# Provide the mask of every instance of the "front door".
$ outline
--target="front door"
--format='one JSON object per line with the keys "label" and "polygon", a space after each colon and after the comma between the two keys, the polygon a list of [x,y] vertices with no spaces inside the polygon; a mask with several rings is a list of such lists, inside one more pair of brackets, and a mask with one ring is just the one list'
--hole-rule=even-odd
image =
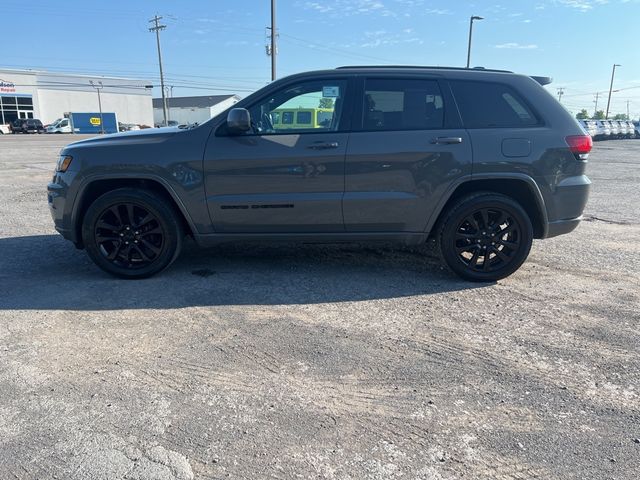
{"label": "front door", "polygon": [[446,94],[446,88],[435,79],[413,78],[386,78],[364,79],[360,87],[359,117],[363,119],[350,136],[346,160],[345,193],[343,206],[346,231],[351,232],[423,232],[438,203],[452,183],[462,176],[471,174],[472,152],[469,135],[461,126],[458,116],[452,114],[451,96]]}
{"label": "front door", "polygon": [[332,78],[327,80],[299,82],[282,87],[248,106],[253,128],[245,134],[229,135],[223,124],[210,138],[205,153],[204,164],[206,192],[209,211],[216,233],[290,233],[343,232],[344,228],[341,204],[344,191],[344,165],[348,136],[345,120],[347,80],[343,78]]}

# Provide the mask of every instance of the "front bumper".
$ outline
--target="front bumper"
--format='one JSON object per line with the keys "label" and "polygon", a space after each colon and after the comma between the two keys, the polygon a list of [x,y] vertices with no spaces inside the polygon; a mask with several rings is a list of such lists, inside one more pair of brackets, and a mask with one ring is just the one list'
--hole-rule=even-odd
{"label": "front bumper", "polygon": [[55,173],[52,180],[47,186],[47,195],[49,210],[53,220],[55,229],[66,239],[71,241],[77,245],[79,241],[76,230],[73,225],[71,220],[72,206],[68,200],[69,185],[75,176],[75,172],[68,172],[64,173]]}

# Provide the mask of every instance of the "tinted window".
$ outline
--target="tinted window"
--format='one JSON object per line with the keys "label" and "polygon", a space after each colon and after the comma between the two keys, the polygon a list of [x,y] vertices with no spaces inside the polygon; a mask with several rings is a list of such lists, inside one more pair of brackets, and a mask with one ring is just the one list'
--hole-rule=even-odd
{"label": "tinted window", "polygon": [[503,84],[471,81],[452,81],[450,82],[465,128],[521,127],[533,126],[539,124],[539,120],[519,95],[511,88]]}
{"label": "tinted window", "polygon": [[401,130],[434,129],[442,128],[444,119],[444,106],[442,96],[437,82],[432,80],[394,79],[367,79],[365,87],[363,109],[363,130]]}

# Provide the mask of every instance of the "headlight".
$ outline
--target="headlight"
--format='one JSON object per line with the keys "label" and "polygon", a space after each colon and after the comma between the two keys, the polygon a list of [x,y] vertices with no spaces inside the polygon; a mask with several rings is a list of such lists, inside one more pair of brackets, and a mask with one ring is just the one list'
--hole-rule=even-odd
{"label": "headlight", "polygon": [[57,172],[62,172],[62,173],[66,172],[70,165],[72,161],[72,157],[68,155],[60,155],[60,156],[57,162],[56,169]]}

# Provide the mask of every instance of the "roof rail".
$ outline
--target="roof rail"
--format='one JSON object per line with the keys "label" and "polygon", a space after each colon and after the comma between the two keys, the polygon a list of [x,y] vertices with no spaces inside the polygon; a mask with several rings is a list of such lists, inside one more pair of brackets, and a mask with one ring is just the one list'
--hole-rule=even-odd
{"label": "roof rail", "polygon": [[352,65],[350,66],[341,66],[336,69],[421,69],[444,70],[458,70],[462,71],[473,70],[480,70],[490,72],[513,73],[512,71],[493,69],[487,69],[483,67],[476,67],[470,68],[458,67],[436,66],[414,65]]}

